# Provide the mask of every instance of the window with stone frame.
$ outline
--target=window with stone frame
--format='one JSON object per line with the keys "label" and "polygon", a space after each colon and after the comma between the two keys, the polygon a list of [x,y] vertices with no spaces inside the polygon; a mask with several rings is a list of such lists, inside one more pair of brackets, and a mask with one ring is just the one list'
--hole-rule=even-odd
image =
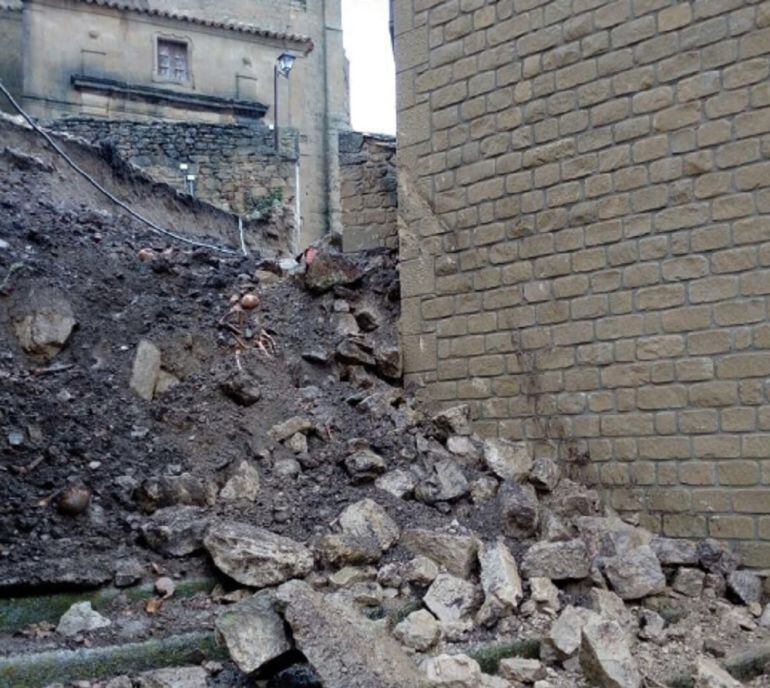
{"label": "window with stone frame", "polygon": [[183,83],[189,80],[189,53],[188,44],[182,41],[178,41],[159,38],[157,46],[157,74],[160,78],[179,83]]}

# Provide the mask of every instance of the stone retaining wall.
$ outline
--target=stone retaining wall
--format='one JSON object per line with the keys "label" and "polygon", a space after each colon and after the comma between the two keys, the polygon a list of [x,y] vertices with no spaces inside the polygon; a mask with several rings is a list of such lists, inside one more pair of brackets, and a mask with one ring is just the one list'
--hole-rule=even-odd
{"label": "stone retaining wall", "polygon": [[378,247],[396,248],[397,242],[397,229],[396,225],[397,203],[395,161],[395,137],[365,134],[354,132],[344,132],[339,135],[343,243],[345,251],[354,251]]}
{"label": "stone retaining wall", "polygon": [[555,453],[605,490],[611,507],[640,517],[642,524],[675,537],[713,536],[733,542],[749,566],[770,567],[770,327],[767,298],[770,293],[770,2],[753,0],[396,0],[399,128],[399,212],[401,228],[403,307],[402,331],[408,380],[425,385],[425,397],[443,406],[470,401],[480,433],[533,441],[540,452]]}
{"label": "stone retaining wall", "polygon": [[295,201],[295,166],[298,159],[296,133],[290,130],[282,132],[280,159],[275,156],[273,132],[265,126],[249,126],[169,122],[148,122],[114,121],[91,118],[69,118],[50,123],[49,129],[74,135],[93,143],[110,143],[123,159],[140,167],[153,178],[182,190],[186,190],[179,163],[188,163],[190,173],[196,174],[195,195],[201,199],[227,211],[246,216],[266,207],[271,199],[281,200],[293,209]]}

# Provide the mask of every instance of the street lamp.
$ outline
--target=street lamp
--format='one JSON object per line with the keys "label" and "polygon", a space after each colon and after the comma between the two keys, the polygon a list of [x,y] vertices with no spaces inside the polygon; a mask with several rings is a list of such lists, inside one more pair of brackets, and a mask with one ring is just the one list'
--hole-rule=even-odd
{"label": "street lamp", "polygon": [[276,155],[278,155],[279,149],[278,104],[278,87],[279,77],[282,76],[288,80],[296,59],[294,55],[290,53],[282,53],[278,58],[274,68],[274,144]]}

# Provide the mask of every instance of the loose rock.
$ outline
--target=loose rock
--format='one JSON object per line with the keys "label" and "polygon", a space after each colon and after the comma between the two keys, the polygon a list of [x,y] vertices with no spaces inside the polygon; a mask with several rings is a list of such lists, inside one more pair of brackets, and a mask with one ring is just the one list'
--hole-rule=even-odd
{"label": "loose rock", "polygon": [[513,442],[502,439],[493,439],[485,441],[483,451],[484,459],[489,469],[502,479],[513,482],[521,482],[527,478],[533,466],[532,448],[526,442]]}
{"label": "loose rock", "polygon": [[539,577],[554,580],[577,579],[584,578],[589,575],[590,563],[585,543],[579,539],[560,542],[540,542],[533,545],[527,550],[522,563],[522,570],[527,578]]}
{"label": "loose rock", "polygon": [[445,688],[478,688],[482,678],[481,668],[476,661],[466,655],[461,654],[455,655],[442,654],[438,656],[426,659],[421,666],[427,678],[433,685]]}
{"label": "loose rock", "polygon": [[619,555],[610,559],[605,562],[605,574],[613,589],[624,600],[640,599],[646,596],[662,592],[666,586],[666,580],[656,556],[650,547],[644,546]]}
{"label": "loose rock", "polygon": [[510,658],[501,660],[500,665],[500,674],[507,679],[524,683],[531,684],[546,678],[546,672],[545,668],[539,660],[520,658]]}
{"label": "loose rock", "polygon": [[522,586],[516,562],[502,539],[496,542],[482,545],[479,552],[479,560],[481,568],[481,583],[485,598],[484,603],[479,613],[479,618],[482,623],[494,622],[503,615],[516,610],[523,596]]}
{"label": "loose rock", "polygon": [[395,637],[403,644],[413,649],[423,652],[428,650],[437,643],[441,635],[440,626],[435,617],[426,610],[420,610],[410,614],[405,620],[396,625],[393,632]]}
{"label": "loose rock", "polygon": [[412,494],[416,485],[416,478],[411,472],[404,470],[399,469],[388,472],[375,480],[375,486],[379,489],[384,491],[398,498],[405,498]]}
{"label": "loose rock", "polygon": [[243,672],[250,673],[257,671],[268,662],[276,659],[291,650],[292,646],[286,634],[283,620],[274,608],[274,599],[271,593],[261,592],[226,609],[216,620],[216,630],[224,641],[232,659]]}
{"label": "loose rock", "polygon": [[592,684],[601,688],[640,688],[641,679],[636,662],[632,656],[626,637],[619,625],[614,622],[599,619],[588,623],[583,629],[580,653],[580,664],[585,676]]}
{"label": "loose rock", "polygon": [[384,459],[370,449],[364,449],[355,452],[346,458],[344,463],[347,471],[355,483],[361,483],[368,482],[373,480],[386,471],[386,464]]}
{"label": "loose rock", "polygon": [[76,324],[71,304],[64,295],[56,290],[48,289],[33,289],[19,300],[20,309],[13,323],[14,332],[21,346],[27,353],[47,361],[55,357],[67,343]]}
{"label": "loose rock", "polygon": [[446,459],[436,462],[427,477],[419,482],[415,489],[415,498],[427,504],[434,504],[438,502],[448,502],[460,498],[469,492],[469,484],[459,465],[453,459]]}
{"label": "loose rock", "polygon": [[379,625],[360,615],[348,604],[313,591],[307,583],[292,580],[278,588],[277,596],[285,607],[285,618],[291,628],[296,645],[318,674],[325,688],[424,688],[423,676],[415,667],[395,640]]}
{"label": "loose rock", "polygon": [[139,396],[147,401],[151,401],[154,396],[161,365],[161,352],[153,343],[147,340],[141,340],[137,348],[133,364],[130,385],[131,389]]}
{"label": "loose rock", "polygon": [[475,607],[477,599],[475,586],[467,581],[448,574],[440,574],[431,585],[422,601],[428,608],[440,621],[449,623],[459,621],[470,614]]}
{"label": "loose rock", "polygon": [[220,498],[226,501],[245,501],[252,502],[257,499],[260,489],[260,475],[258,470],[252,463],[244,459],[236,461],[234,465],[229,472],[229,478],[220,492]]}
{"label": "loose rock", "polygon": [[353,261],[341,254],[325,252],[318,252],[309,265],[305,277],[305,284],[308,289],[318,292],[323,292],[339,285],[351,285],[361,279],[362,273]]}
{"label": "loose rock", "polygon": [[223,572],[241,584],[257,588],[261,588],[279,584],[291,578],[300,578],[309,574],[313,567],[313,555],[305,546],[290,539],[275,534],[265,529],[238,522],[217,523],[206,532],[204,543],[218,568]]}
{"label": "loose rock", "polygon": [[476,565],[476,560],[479,542],[476,538],[468,535],[457,535],[423,529],[409,529],[402,532],[401,545],[413,554],[424,555],[446,569],[449,573],[464,578],[469,577]]}
{"label": "loose rock", "polygon": [[538,525],[539,505],[534,488],[528,484],[504,483],[498,492],[497,498],[501,516],[502,527],[506,535],[515,538],[528,538],[535,534]]}
{"label": "loose rock", "polygon": [[743,684],[736,680],[714,660],[701,656],[696,660],[694,688],[740,688]]}
{"label": "loose rock", "polygon": [[202,508],[191,506],[169,507],[159,510],[147,521],[142,525],[141,530],[143,536],[148,545],[157,552],[176,557],[186,556],[200,550],[203,545],[203,537],[209,522]]}
{"label": "loose rock", "polygon": [[470,407],[466,405],[461,405],[446,409],[433,416],[432,421],[438,432],[444,437],[451,435],[471,435],[470,412]]}
{"label": "loose rock", "polygon": [[111,625],[111,621],[92,609],[91,602],[84,602],[73,604],[66,613],[62,616],[56,629],[59,634],[69,637],[107,627]]}
{"label": "loose rock", "polygon": [[727,584],[728,590],[734,594],[743,604],[749,604],[760,601],[762,593],[762,581],[760,577],[750,571],[742,570],[734,570],[727,577]]}

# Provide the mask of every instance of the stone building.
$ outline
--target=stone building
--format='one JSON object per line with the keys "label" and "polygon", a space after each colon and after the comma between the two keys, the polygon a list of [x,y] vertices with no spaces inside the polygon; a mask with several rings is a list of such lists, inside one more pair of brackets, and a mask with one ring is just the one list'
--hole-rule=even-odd
{"label": "stone building", "polygon": [[749,0],[396,0],[399,209],[403,299],[402,330],[407,374],[435,404],[471,403],[480,433],[533,442],[539,452],[553,453],[606,491],[609,505],[674,538],[712,536],[733,542],[749,566],[770,567],[770,326],[770,1]]}
{"label": "stone building", "polygon": [[[0,33],[4,47],[0,67],[0,77],[33,116],[46,122],[77,118],[77,132],[87,131],[83,117],[94,119],[93,141],[105,132],[104,120],[130,122],[166,121],[197,125],[218,125],[217,136],[225,152],[243,144],[244,126],[254,129],[256,157],[261,160],[266,123],[275,123],[274,68],[278,56],[288,51],[297,58],[289,79],[279,78],[279,127],[298,132],[298,165],[279,165],[284,186],[298,189],[295,206],[301,221],[301,243],[307,243],[340,223],[337,130],[349,128],[346,64],[342,43],[340,1],[270,0],[7,0],[0,2]],[[178,165],[200,156],[210,170],[214,164],[194,143],[199,131],[180,127],[172,138],[177,141],[191,140],[191,145],[171,154],[136,156],[153,169],[165,167],[166,176],[178,179]],[[264,187],[265,179],[244,177],[233,188],[230,209],[241,213],[250,186]],[[142,140],[133,138],[130,127],[122,126],[109,129],[119,148],[142,149]],[[290,146],[287,162],[293,163],[296,157]]]}

